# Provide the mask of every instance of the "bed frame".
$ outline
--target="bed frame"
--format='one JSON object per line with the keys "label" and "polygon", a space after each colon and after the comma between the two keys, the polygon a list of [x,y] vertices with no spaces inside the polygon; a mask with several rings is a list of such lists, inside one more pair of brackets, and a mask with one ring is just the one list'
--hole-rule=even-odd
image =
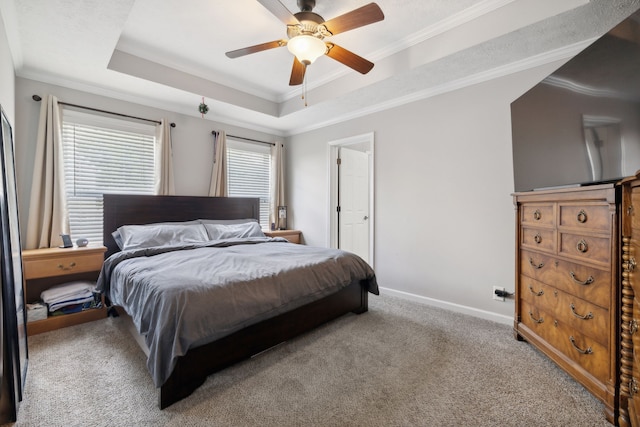
{"label": "bed frame", "polygon": [[[311,330],[331,320],[350,312],[358,314],[368,311],[368,296],[366,284],[358,281],[341,290],[322,299],[247,327],[211,343],[193,349],[178,359],[177,364],[169,378],[159,389],[158,404],[163,409],[188,396],[203,383],[209,375],[285,341]],[[105,258],[119,250],[111,234],[120,226],[128,224],[145,224],[159,222],[184,221],[202,218],[215,219],[234,219],[259,218],[259,198],[229,198],[217,197],[171,196],[110,195],[104,194],[104,244],[107,248]]]}

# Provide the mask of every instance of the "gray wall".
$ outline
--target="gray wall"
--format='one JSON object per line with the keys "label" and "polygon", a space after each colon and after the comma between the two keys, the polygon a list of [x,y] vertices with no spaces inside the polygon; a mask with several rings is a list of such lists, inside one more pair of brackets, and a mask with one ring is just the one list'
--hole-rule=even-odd
{"label": "gray wall", "polygon": [[492,286],[501,286],[514,292],[514,208],[511,195],[513,191],[510,103],[561,64],[554,63],[329,127],[294,136],[288,143],[288,166],[289,204],[294,227],[301,230],[308,245],[323,245],[327,243],[329,209],[327,205],[328,183],[328,142],[370,132],[375,132],[375,225],[375,269],[381,286],[408,297],[510,323],[513,316],[513,301],[501,302],[492,300]]}
{"label": "gray wall", "polygon": [[10,52],[6,34],[5,26],[1,16],[0,17],[0,104],[1,105],[13,126],[15,122],[15,76],[13,60]]}
{"label": "gray wall", "polygon": [[16,122],[16,163],[20,212],[23,235],[26,229],[33,168],[33,163],[41,102],[32,101],[32,95],[37,94],[44,98],[47,93],[57,96],[60,101],[156,120],[164,118],[177,124],[172,130],[172,143],[176,194],[184,195],[207,196],[209,187],[213,156],[212,130],[223,130],[230,134],[272,142],[276,140],[275,136],[219,123],[207,118],[200,118],[197,114],[198,98],[194,99],[194,116],[188,116],[115,99],[17,77],[15,90]]}

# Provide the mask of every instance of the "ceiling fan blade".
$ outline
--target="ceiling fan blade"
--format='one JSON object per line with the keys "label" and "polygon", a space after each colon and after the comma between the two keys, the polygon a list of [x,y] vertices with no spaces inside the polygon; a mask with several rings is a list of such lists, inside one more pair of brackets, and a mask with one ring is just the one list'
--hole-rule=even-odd
{"label": "ceiling fan blade", "polygon": [[363,74],[368,73],[373,68],[374,64],[371,62],[357,55],[352,52],[332,43],[326,43],[328,48],[326,55],[339,62]]}
{"label": "ceiling fan blade", "polygon": [[324,22],[323,25],[334,35],[373,23],[384,19],[384,15],[379,6],[375,3],[371,3]]}
{"label": "ceiling fan blade", "polygon": [[287,25],[299,25],[300,23],[296,17],[278,0],[259,0],[257,1],[284,23]]}
{"label": "ceiling fan blade", "polygon": [[270,49],[279,47],[286,46],[287,42],[286,40],[277,40],[261,44],[226,52],[226,56],[230,58],[237,58],[246,55],[259,52]]}
{"label": "ceiling fan blade", "polygon": [[303,83],[306,70],[306,66],[299,61],[295,56],[294,59],[289,85],[294,86],[299,85]]}

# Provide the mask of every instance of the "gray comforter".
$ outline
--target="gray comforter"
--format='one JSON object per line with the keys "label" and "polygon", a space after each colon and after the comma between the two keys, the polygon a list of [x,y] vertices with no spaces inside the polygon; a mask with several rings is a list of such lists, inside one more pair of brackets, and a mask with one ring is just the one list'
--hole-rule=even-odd
{"label": "gray comforter", "polygon": [[144,338],[149,350],[148,367],[157,388],[164,383],[172,371],[178,357],[184,355],[190,349],[213,341],[249,325],[301,306],[335,292],[356,280],[366,280],[369,292],[379,294],[374,272],[369,265],[360,258],[345,251],[292,244],[280,238],[252,238],[213,241],[185,246],[159,247],[118,252],[106,259],[98,281],[98,290],[106,295],[114,305],[122,306],[132,318],[137,330]]}

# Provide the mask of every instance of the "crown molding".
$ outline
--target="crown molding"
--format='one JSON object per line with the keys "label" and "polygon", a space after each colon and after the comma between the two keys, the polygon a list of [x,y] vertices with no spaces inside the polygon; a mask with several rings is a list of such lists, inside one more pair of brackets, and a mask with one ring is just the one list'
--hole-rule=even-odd
{"label": "crown molding", "polygon": [[[439,21],[435,24],[425,28],[404,38],[400,39],[384,48],[376,50],[368,56],[373,61],[377,61],[419,44],[471,21],[516,1],[517,0],[485,0]],[[307,81],[307,87],[309,91],[316,89],[330,82],[348,74],[351,70],[340,68],[333,72],[325,74],[323,77],[315,80],[310,85]],[[293,98],[299,95],[300,89],[293,89],[277,98],[279,102],[283,102]]]}
{"label": "crown molding", "polygon": [[[162,101],[152,98],[135,95],[67,79],[39,72],[22,70],[16,77],[27,79],[46,84],[66,88],[130,103],[142,105],[146,107],[153,108],[192,117],[202,117],[192,106],[187,106],[181,103]],[[223,112],[229,107],[225,104],[214,100],[207,100],[211,108],[210,115],[203,119],[232,126],[236,126],[255,131],[281,137],[285,136],[284,132],[272,127],[261,126],[251,122],[226,116]]]}
{"label": "crown molding", "polygon": [[[226,105],[212,100],[211,103],[216,122],[240,127],[281,137],[287,137],[319,129],[404,105],[501,77],[560,60],[567,60],[574,56],[598,38],[593,38],[497,67],[459,79],[373,105],[368,107],[308,126],[286,130],[256,125],[248,120],[243,120],[226,116],[222,113],[218,114],[215,110],[225,111]],[[49,75],[43,73],[24,70],[17,74],[19,77],[94,94],[189,116],[197,116],[193,109],[179,103],[161,102],[156,99],[134,95]]]}
{"label": "crown molding", "polygon": [[340,115],[340,117],[295,130],[286,135],[290,136],[315,130],[397,107],[413,102],[422,100],[484,82],[557,61],[570,59],[598,39],[594,38],[583,41],[507,64],[440,85],[370,106],[348,114]]}

